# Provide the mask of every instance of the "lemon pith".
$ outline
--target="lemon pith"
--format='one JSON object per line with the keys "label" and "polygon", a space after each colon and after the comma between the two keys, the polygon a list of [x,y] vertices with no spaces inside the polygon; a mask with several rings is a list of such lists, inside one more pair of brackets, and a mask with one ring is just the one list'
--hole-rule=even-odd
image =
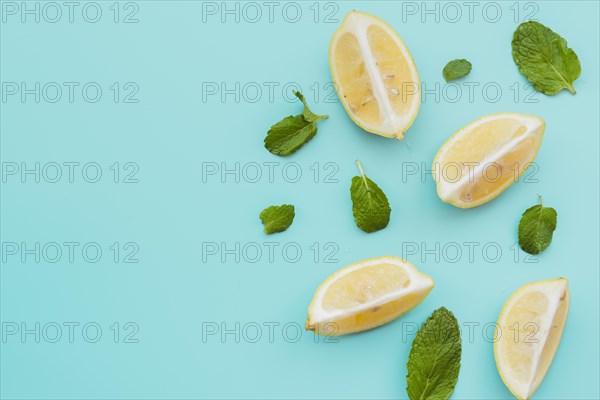
{"label": "lemon pith", "polygon": [[377,17],[364,13],[353,11],[346,16],[338,30],[334,33],[329,50],[329,60],[332,77],[341,101],[350,118],[358,125],[369,132],[388,137],[403,138],[404,133],[412,124],[417,115],[421,100],[419,79],[414,60],[399,35],[386,23]]}
{"label": "lemon pith", "polygon": [[472,208],[483,204],[495,198],[521,177],[535,159],[541,144],[545,128],[545,122],[539,117],[519,113],[507,112],[487,115],[472,122],[459,130],[446,141],[435,156],[432,168],[438,195],[441,200],[461,208]]}
{"label": "lemon pith", "polygon": [[508,299],[501,312],[497,323],[494,347],[494,355],[499,373],[503,381],[508,388],[518,399],[525,400],[531,398],[543,380],[552,362],[558,348],[566,322],[570,301],[570,296],[567,279],[559,279],[536,282],[526,285],[519,289]]}
{"label": "lemon pith", "polygon": [[319,334],[335,336],[368,330],[387,323],[412,309],[422,302],[433,287],[433,280],[427,275],[420,272],[410,263],[397,257],[388,256],[365,260],[348,266],[332,274],[317,290],[309,307],[306,328]]}

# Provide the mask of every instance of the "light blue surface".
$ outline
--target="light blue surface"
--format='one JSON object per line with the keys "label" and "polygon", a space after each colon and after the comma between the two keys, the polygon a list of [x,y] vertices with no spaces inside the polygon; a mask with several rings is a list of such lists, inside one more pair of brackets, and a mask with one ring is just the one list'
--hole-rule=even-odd
{"label": "light blue surface", "polygon": [[[1,398],[314,398],[405,399],[405,367],[416,325],[442,304],[454,312],[463,327],[462,368],[453,399],[511,399],[496,370],[491,341],[483,338],[510,293],[527,282],[567,276],[572,293],[571,311],[559,352],[535,399],[598,399],[599,353],[599,7],[596,1],[569,1],[476,3],[471,20],[465,3],[405,2],[280,2],[273,6],[272,23],[265,3],[226,3],[240,15],[222,13],[225,3],[190,1],[120,3],[119,23],[114,23],[114,2],[97,2],[103,13],[98,23],[85,22],[81,10],[92,20],[96,9],[79,2],[70,24],[66,5],[60,22],[52,23],[56,10],[40,8],[40,23],[26,13],[26,22],[3,0],[1,34],[1,79],[5,96],[10,82],[45,85],[54,81],[63,87],[63,96],[56,104],[46,101],[55,96],[51,84],[37,104],[31,94],[22,103],[18,94],[1,100],[1,153],[4,171],[24,162],[29,169],[40,162],[40,183],[31,175],[8,175],[2,185],[2,305]],[[403,143],[365,133],[351,122],[331,90],[327,56],[329,40],[344,15],[353,8],[382,17],[403,36],[429,92]],[[528,182],[520,181],[491,203],[469,211],[455,208],[439,201],[431,176],[403,175],[414,167],[428,169],[438,148],[453,132],[479,116],[503,110],[538,114],[548,124],[537,162],[538,169]],[[436,287],[422,305],[392,324],[330,343],[305,332],[295,341],[316,286],[336,269],[363,259],[382,255],[403,255],[435,279]],[[549,98],[530,89],[512,61],[510,43],[514,29],[529,14],[564,36],[578,54],[584,71],[575,84],[577,96],[564,92]],[[295,81],[316,113],[329,113],[312,142],[287,159],[266,152],[261,142],[271,124],[302,109],[289,95]],[[357,158],[389,197],[393,211],[389,228],[368,236],[355,228],[348,191]],[[531,263],[514,248],[520,213],[537,202],[537,194],[558,211],[558,225],[551,247]],[[286,202],[296,204],[296,219],[288,232],[266,237],[257,215],[265,206]],[[440,73],[447,60],[466,57],[474,64],[470,76],[455,85],[445,85]],[[101,100],[92,104],[81,97],[81,87],[95,81],[103,89]],[[86,183],[81,174],[82,165],[97,162],[103,174],[98,183]],[[97,343],[87,343],[80,330],[87,323],[97,323],[103,334]],[[96,264],[82,258],[81,247],[94,241],[103,251]],[[40,344],[33,335],[8,334],[11,329],[33,328],[40,322]],[[239,163],[239,175],[206,175],[215,166],[233,168]],[[207,334],[223,323],[241,337]],[[40,263],[21,250],[40,242]],[[47,262],[55,255],[51,242],[61,243],[63,255],[56,263]],[[64,242],[80,243],[70,263]],[[238,81],[240,90],[221,99],[221,84],[233,89]],[[63,165],[61,181],[51,184],[55,171],[53,162]],[[72,104],[64,82],[78,82]],[[71,184],[65,162],[79,162]],[[65,323],[78,322],[71,344]],[[117,264],[110,246],[116,241],[121,248]],[[136,103],[122,102],[137,86]],[[137,246],[136,263],[122,262]],[[123,18],[134,11],[137,23],[122,23]],[[137,167],[136,183],[122,183]],[[467,242],[477,242],[472,260],[469,256]],[[62,337],[54,344],[56,323],[62,327]],[[114,162],[119,162],[119,183],[114,183]],[[114,81],[121,87],[117,104],[114,100]],[[87,340],[94,338],[94,325],[89,325]],[[262,176],[253,183],[258,163]],[[276,323],[270,341],[268,323]],[[297,7],[303,14],[292,24]],[[259,325],[262,336],[252,343]],[[94,178],[94,164],[85,177]],[[115,321],[120,334],[115,343]],[[297,247],[303,252],[295,263]]]}

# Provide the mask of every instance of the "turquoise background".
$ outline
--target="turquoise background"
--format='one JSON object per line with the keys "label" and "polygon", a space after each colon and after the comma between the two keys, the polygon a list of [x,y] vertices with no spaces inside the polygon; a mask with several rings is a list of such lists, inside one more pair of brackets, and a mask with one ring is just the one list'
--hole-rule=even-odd
{"label": "turquoise background", "polygon": [[[491,343],[484,336],[512,292],[527,282],[567,276],[572,294],[572,305],[562,343],[550,371],[534,399],[599,399],[599,68],[599,3],[594,1],[478,2],[471,22],[462,1],[460,19],[442,2],[295,2],[303,14],[296,23],[285,20],[296,16],[290,2],[278,2],[271,22],[261,1],[261,19],[241,2],[145,1],[115,4],[121,13],[114,23],[114,2],[97,2],[103,14],[96,24],[82,19],[80,2],[71,24],[66,14],[56,23],[13,15],[3,0],[0,46],[2,92],[1,113],[1,154],[4,171],[14,163],[51,168],[52,162],[98,163],[103,175],[97,183],[86,182],[79,169],[71,183],[64,174],[57,183],[9,174],[2,183],[1,354],[1,398],[158,398],[287,398],[405,399],[406,363],[416,326],[441,305],[453,311],[463,327],[463,363],[453,399],[511,399],[496,370]],[[345,14],[354,8],[380,16],[400,33],[415,59],[422,80],[431,91],[424,99],[417,119],[402,142],[367,134],[350,121],[331,89],[327,57],[329,40]],[[440,202],[431,175],[403,175],[402,170],[429,168],[437,149],[453,132],[479,116],[503,110],[538,114],[548,124],[534,174],[486,205],[468,211]],[[436,281],[435,288],[421,306],[382,328],[329,341],[305,332],[295,338],[316,287],[334,271],[352,262],[383,255],[403,255]],[[574,96],[565,91],[551,98],[527,88],[511,57],[510,43],[515,27],[533,11],[533,17],[560,33],[578,54],[583,70]],[[289,158],[276,157],[262,147],[266,130],[283,116],[300,112],[302,106],[290,97],[291,83],[297,83],[316,113],[328,113],[315,139]],[[393,211],[389,228],[371,235],[354,226],[348,189],[359,158],[367,174],[386,191]],[[551,247],[537,258],[514,250],[520,213],[537,202],[537,194],[558,211],[558,225]],[[96,82],[104,91],[96,103],[87,102],[76,89],[72,103],[65,92],[57,103],[7,95],[6,82],[33,83]],[[72,263],[65,254],[55,263],[10,251],[12,242],[34,248],[36,241],[42,246],[54,242],[96,243],[103,251],[99,262],[87,262],[78,250]],[[286,202],[296,205],[296,221],[286,233],[264,236],[258,214],[265,206]],[[440,73],[446,61],[465,57],[473,63],[472,74],[456,84],[446,86]],[[93,322],[103,330],[96,344],[86,341],[80,328]],[[7,334],[14,326],[32,329],[40,322],[40,338]],[[234,168],[239,162],[239,175],[206,175],[210,167]],[[239,81],[238,96],[209,93],[222,83],[234,90]],[[222,325],[239,334],[207,335],[207,329]],[[226,6],[239,8],[239,16],[206,12]],[[71,344],[65,322],[79,323]],[[52,343],[54,324],[62,326],[62,337]],[[125,255],[137,248],[136,263],[125,263]],[[478,243],[470,259],[465,242]],[[137,167],[136,182],[122,182]],[[277,163],[270,181],[266,162]],[[438,8],[437,14],[421,14],[423,7]],[[112,243],[122,248],[115,263]],[[131,12],[139,22],[122,23]],[[121,88],[115,103],[113,82]],[[254,183],[256,167],[257,162],[262,176]],[[121,174],[114,183],[114,162]],[[274,323],[272,339],[265,323]],[[267,245],[276,249],[270,259]],[[475,89],[469,100],[468,85]]]}

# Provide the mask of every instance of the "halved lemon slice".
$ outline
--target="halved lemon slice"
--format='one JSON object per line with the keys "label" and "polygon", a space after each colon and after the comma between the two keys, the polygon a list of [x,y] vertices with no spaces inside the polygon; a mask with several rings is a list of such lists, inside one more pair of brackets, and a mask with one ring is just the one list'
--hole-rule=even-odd
{"label": "halved lemon slice", "polygon": [[508,388],[517,398],[522,400],[529,399],[542,382],[551,364],[560,342],[567,318],[570,300],[570,295],[567,279],[559,279],[536,282],[524,286],[518,290],[509,298],[501,312],[496,328],[494,352],[497,367],[501,377]]}
{"label": "halved lemon slice", "polygon": [[434,286],[432,278],[420,272],[410,263],[400,258],[390,256],[365,260],[346,267],[334,273],[318,288],[309,307],[306,328],[320,334],[331,336],[342,335],[371,329],[389,322],[412,309],[421,303]]}
{"label": "halved lemon slice", "polygon": [[461,208],[471,208],[485,203],[493,199],[505,190],[520,177],[535,159],[543,138],[545,123],[541,118],[531,115],[508,112],[487,115],[472,122],[458,131],[443,144],[435,157],[432,168],[437,187],[437,193],[442,200]]}
{"label": "halved lemon slice", "polygon": [[395,137],[401,140],[405,132],[412,124],[418,112],[421,100],[419,77],[414,61],[400,36],[382,20],[369,14],[353,11],[346,16],[340,28],[334,33],[329,50],[329,62],[334,83],[341,101],[350,118],[358,125],[369,132],[388,137]]}

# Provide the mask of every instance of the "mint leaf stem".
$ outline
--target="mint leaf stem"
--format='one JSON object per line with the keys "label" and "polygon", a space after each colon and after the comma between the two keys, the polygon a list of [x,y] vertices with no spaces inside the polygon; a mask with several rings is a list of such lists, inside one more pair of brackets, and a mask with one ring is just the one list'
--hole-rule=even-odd
{"label": "mint leaf stem", "polygon": [[368,183],[364,171],[360,162],[361,161],[357,159],[356,162],[358,168],[365,185],[365,186],[368,192],[369,190]]}

